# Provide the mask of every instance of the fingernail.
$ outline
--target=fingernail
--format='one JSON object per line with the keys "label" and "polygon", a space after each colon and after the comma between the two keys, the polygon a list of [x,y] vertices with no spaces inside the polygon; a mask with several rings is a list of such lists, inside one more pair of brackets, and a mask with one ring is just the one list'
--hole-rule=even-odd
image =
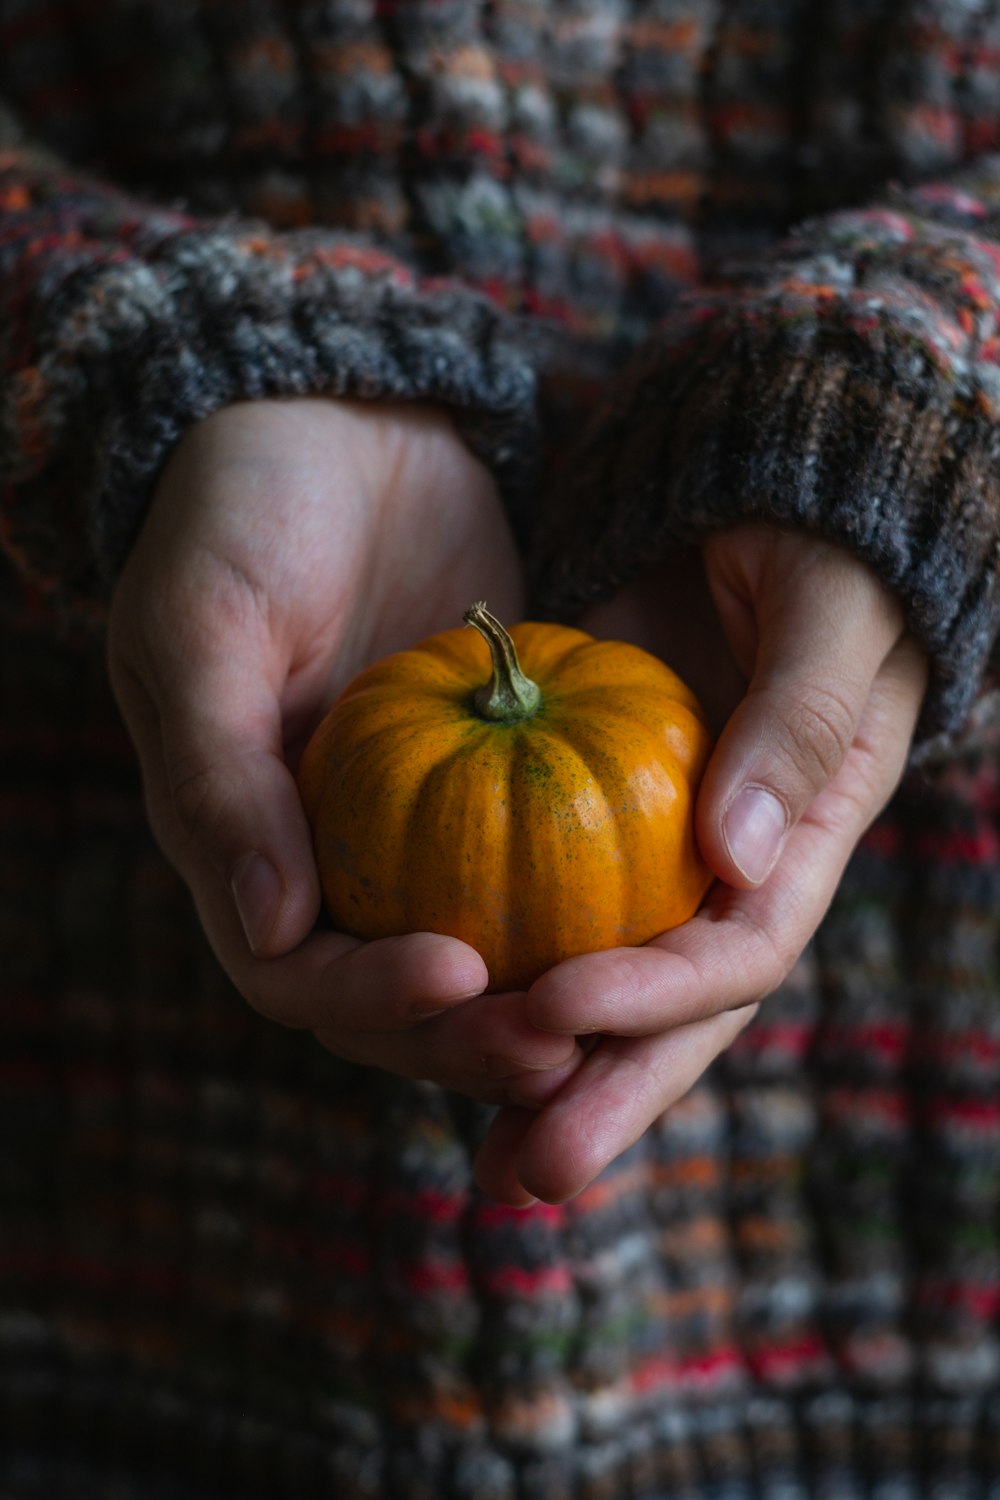
{"label": "fingernail", "polygon": [[251,951],[255,953],[263,946],[273,926],[281,890],[281,882],[275,869],[265,857],[256,851],[250,851],[237,862],[231,882],[233,898]]}
{"label": "fingernail", "polygon": [[748,880],[758,884],[768,876],[777,860],[787,832],[788,820],[786,807],[774,794],[759,786],[748,785],[741,788],[729,805],[724,818],[723,829],[726,844],[733,861]]}

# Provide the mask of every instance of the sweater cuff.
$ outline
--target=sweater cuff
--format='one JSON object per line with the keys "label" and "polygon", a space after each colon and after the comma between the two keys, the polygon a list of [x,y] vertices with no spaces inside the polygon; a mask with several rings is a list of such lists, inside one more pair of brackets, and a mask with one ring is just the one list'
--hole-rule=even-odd
{"label": "sweater cuff", "polygon": [[420,285],[397,261],[345,238],[313,230],[281,235],[237,225],[177,229],[175,220],[157,240],[146,225],[143,245],[75,265],[38,313],[36,357],[9,380],[0,411],[8,497],[5,527],[8,542],[28,573],[64,597],[91,599],[106,593],[126,557],[153,487],[174,445],[192,423],[235,401],[307,395],[434,401],[451,407],[462,436],[496,475],[515,529],[522,529],[535,452],[533,367],[496,308],[485,299],[448,284]]}
{"label": "sweater cuff", "polygon": [[1000,393],[944,376],[931,357],[870,316],[857,330],[810,319],[769,328],[760,316],[733,319],[721,304],[665,332],[645,350],[573,472],[578,476],[563,502],[567,521],[541,542],[537,592],[544,612],[569,615],[620,586],[678,545],[696,544],[712,531],[750,520],[806,529],[844,546],[868,565],[903,604],[910,629],[930,656],[930,681],[915,739],[919,744],[960,729],[971,709],[997,629],[997,531],[1000,508]]}

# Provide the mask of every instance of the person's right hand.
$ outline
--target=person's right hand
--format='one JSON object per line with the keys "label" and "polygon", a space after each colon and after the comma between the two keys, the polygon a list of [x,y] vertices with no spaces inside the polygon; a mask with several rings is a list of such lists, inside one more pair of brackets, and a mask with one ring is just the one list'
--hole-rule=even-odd
{"label": "person's right hand", "polygon": [[523,604],[518,560],[492,477],[460,440],[446,414],[431,408],[304,398],[233,405],[195,425],[178,445],[161,478],[112,602],[109,635],[110,678],[141,762],[148,814],[159,843],[191,889],[203,927],[222,965],[251,1006],[276,1022],[311,1030],[338,1056],[448,1087],[485,1101],[536,1106],[551,1096],[581,1060],[575,1039],[537,1030],[526,1020],[523,995],[485,996],[486,968],[476,951],[455,939],[424,933],[366,944],[333,931],[313,932],[321,901],[310,836],[291,770],[305,740],[340,688],[371,661],[458,622],[471,601],[485,596],[505,618],[518,618]]}

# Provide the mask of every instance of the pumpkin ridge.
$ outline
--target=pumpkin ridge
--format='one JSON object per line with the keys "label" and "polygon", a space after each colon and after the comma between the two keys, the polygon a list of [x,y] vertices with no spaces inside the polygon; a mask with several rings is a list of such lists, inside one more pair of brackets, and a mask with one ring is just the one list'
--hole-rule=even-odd
{"label": "pumpkin ridge", "polygon": [[411,690],[415,686],[428,695],[440,692],[446,696],[473,678],[479,665],[469,654],[464,639],[465,627],[445,632],[385,657],[361,669],[338,694],[336,701],[337,707],[347,699],[354,700],[371,692],[397,694],[404,688]]}
{"label": "pumpkin ridge", "polygon": [[[511,759],[512,796],[515,802],[521,796],[537,804],[535,817],[513,819],[511,888],[520,894],[530,912],[541,906],[547,925],[558,932],[575,931],[578,937],[567,945],[563,958],[594,944],[593,935],[599,932],[598,946],[607,946],[603,941],[607,910],[620,911],[623,897],[622,863],[607,853],[607,830],[610,824],[618,841],[619,827],[601,778],[558,723],[547,723],[525,736]],[[594,856],[595,834],[605,878],[598,905],[588,905],[580,898],[587,879],[565,880],[560,868],[581,858],[587,866]],[[585,787],[591,817],[583,818],[579,793]],[[581,934],[585,919],[590,923],[590,937]],[[534,759],[532,771],[526,774],[525,761]]]}
{"label": "pumpkin ridge", "polygon": [[350,782],[356,765],[360,762],[368,763],[369,773],[373,771],[375,759],[381,741],[386,740],[394,754],[389,758],[395,760],[400,748],[412,741],[421,741],[427,733],[424,714],[415,714],[401,722],[395,719],[381,724],[370,730],[356,743],[352,743],[350,752],[338,763],[338,780],[329,782],[329,791],[338,792],[340,786]]}
{"label": "pumpkin ridge", "polygon": [[[593,638],[580,631],[546,625],[531,624],[513,627],[510,633],[521,660],[521,665],[527,675],[536,679],[544,695],[550,679],[558,679],[564,670],[566,662],[590,649],[594,643]],[[573,637],[568,641],[562,638],[567,635]]]}
{"label": "pumpkin ridge", "polygon": [[[605,793],[609,820],[613,828],[619,878],[618,919],[614,932],[609,932],[607,946],[642,944],[675,923],[664,916],[664,903],[676,903],[676,888],[665,882],[663,872],[671,867],[671,840],[677,838],[677,809],[692,800],[690,768],[680,763],[655,720],[635,720],[633,736],[624,747],[621,743],[621,721],[617,715],[582,717],[575,712],[562,729],[564,738]],[[651,847],[648,831],[651,822],[659,826],[660,835]],[[687,856],[702,863],[692,842]],[[606,789],[617,784],[619,797]],[[673,796],[664,796],[668,786]]]}
{"label": "pumpkin ridge", "polygon": [[380,718],[373,727],[367,727],[373,716],[373,707],[370,700],[366,700],[363,709],[359,708],[356,715],[350,711],[352,705],[360,700],[354,699],[348,704],[338,704],[338,712],[331,729],[330,739],[349,742],[351,746],[350,752],[339,764],[344,769],[353,764],[359,755],[367,752],[372,742],[387,732],[404,733],[410,729],[415,729],[419,723],[427,718],[426,710],[422,704],[400,706],[401,711],[388,718]]}
{"label": "pumpkin ridge", "polygon": [[560,666],[560,684],[567,698],[591,690],[605,692],[630,691],[650,698],[663,699],[681,706],[703,721],[701,707],[694,693],[665,662],[629,642],[589,639],[567,653]]}
{"label": "pumpkin ridge", "polygon": [[[417,787],[413,791],[405,821],[405,832],[396,845],[404,858],[407,851],[417,848],[424,850],[438,845],[442,835],[440,820],[442,808],[448,798],[471,819],[475,805],[468,796],[460,795],[451,784],[456,778],[456,768],[463,759],[477,762],[469,767],[474,781],[481,773],[482,750],[489,745],[489,733],[473,737],[469,736],[444,754],[439,753],[427,767]],[[410,930],[432,930],[459,937],[459,932],[448,932],[444,921],[429,929],[423,907],[427,892],[426,886],[420,883],[411,885],[409,899],[404,902],[405,919],[410,925]],[[469,845],[463,829],[448,840],[449,851],[453,854]],[[460,906],[466,902],[463,873],[455,883],[455,894],[461,896]],[[477,884],[482,871],[481,857],[475,871]],[[408,884],[401,880],[397,882],[402,889]],[[460,924],[460,915],[458,921],[447,924],[453,927]]]}
{"label": "pumpkin ridge", "polygon": [[[375,819],[381,835],[377,851],[364,853],[353,872],[341,856],[335,862],[337,880],[346,900],[356,900],[360,892],[350,895],[351,885],[364,887],[369,914],[377,892],[394,893],[394,900],[409,882],[401,878],[400,864],[390,856],[400,847],[390,830],[408,821],[409,806],[400,806],[401,800],[411,801],[406,795],[410,784],[398,774],[400,749],[423,747],[426,759],[436,754],[435,744],[421,715],[421,722],[411,722],[409,733],[401,737],[396,720],[377,726],[338,766],[338,774],[326,782],[320,811],[323,825],[334,830],[334,845],[368,849],[363,830]],[[343,929],[365,938],[386,934],[365,917],[357,918],[346,904],[333,914]]]}
{"label": "pumpkin ridge", "polygon": [[[492,844],[495,852],[497,879],[496,890],[516,891],[518,878],[516,841],[518,832],[524,823],[515,805],[514,771],[517,753],[522,743],[536,739],[539,733],[539,716],[509,727],[515,732],[505,743],[518,747],[514,754],[496,756],[497,798],[503,800],[505,816],[494,815]],[[512,951],[523,916],[515,897],[505,920],[498,910],[492,918],[503,953],[502,961],[505,973],[511,969]],[[499,986],[494,967],[488,964],[490,987]],[[495,894],[492,905],[498,905]]]}
{"label": "pumpkin ridge", "polygon": [[[698,757],[698,749],[703,743],[703,733],[707,728],[704,718],[690,709],[684,701],[665,694],[658,700],[642,688],[624,684],[608,687],[596,685],[566,691],[566,722],[575,723],[582,712],[584,718],[603,718],[612,712],[617,723],[627,723],[653,738],[658,758],[669,760],[679,774],[689,774]],[[679,748],[688,751],[686,756],[679,753]],[[664,712],[663,703],[668,706],[670,712]]]}
{"label": "pumpkin ridge", "polygon": [[373,746],[383,734],[406,734],[408,730],[428,734],[440,732],[442,707],[447,707],[454,711],[453,729],[470,729],[486,725],[470,707],[471,686],[456,679],[450,690],[438,692],[422,691],[419,700],[411,701],[411,693],[400,691],[398,685],[390,682],[372,683],[347,699],[338,699],[328,723],[327,744],[335,738],[350,744],[351,749],[338,763],[342,775],[361,755],[370,755]]}

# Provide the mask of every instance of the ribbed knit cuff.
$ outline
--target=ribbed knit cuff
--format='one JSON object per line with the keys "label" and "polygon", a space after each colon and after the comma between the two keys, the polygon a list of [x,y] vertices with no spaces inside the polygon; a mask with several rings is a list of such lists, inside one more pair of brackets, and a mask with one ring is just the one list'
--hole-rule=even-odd
{"label": "ribbed knit cuff", "polygon": [[859,333],[811,321],[769,329],[763,317],[692,329],[675,341],[668,330],[646,350],[579,462],[560,520],[542,542],[536,587],[542,612],[573,616],[587,601],[604,596],[679,545],[697,543],[709,533],[750,519],[808,529],[849,549],[867,563],[901,601],[911,630],[930,655],[931,675],[916,741],[958,730],[971,707],[997,627],[997,559],[1000,506],[1000,426],[984,390],[966,395],[891,330]]}
{"label": "ribbed knit cuff", "polygon": [[159,242],[101,256],[67,277],[41,314],[36,359],[10,380],[0,416],[6,474],[14,498],[7,505],[7,531],[30,572],[75,595],[102,594],[114,578],[139,527],[148,498],[171,450],[190,424],[235,401],[320,394],[378,399],[430,400],[450,406],[469,445],[494,471],[517,529],[534,464],[534,373],[526,352],[514,343],[498,310],[485,299],[448,284],[421,287],[397,262],[341,237],[311,230],[278,236],[240,226],[178,229],[173,224]]}

